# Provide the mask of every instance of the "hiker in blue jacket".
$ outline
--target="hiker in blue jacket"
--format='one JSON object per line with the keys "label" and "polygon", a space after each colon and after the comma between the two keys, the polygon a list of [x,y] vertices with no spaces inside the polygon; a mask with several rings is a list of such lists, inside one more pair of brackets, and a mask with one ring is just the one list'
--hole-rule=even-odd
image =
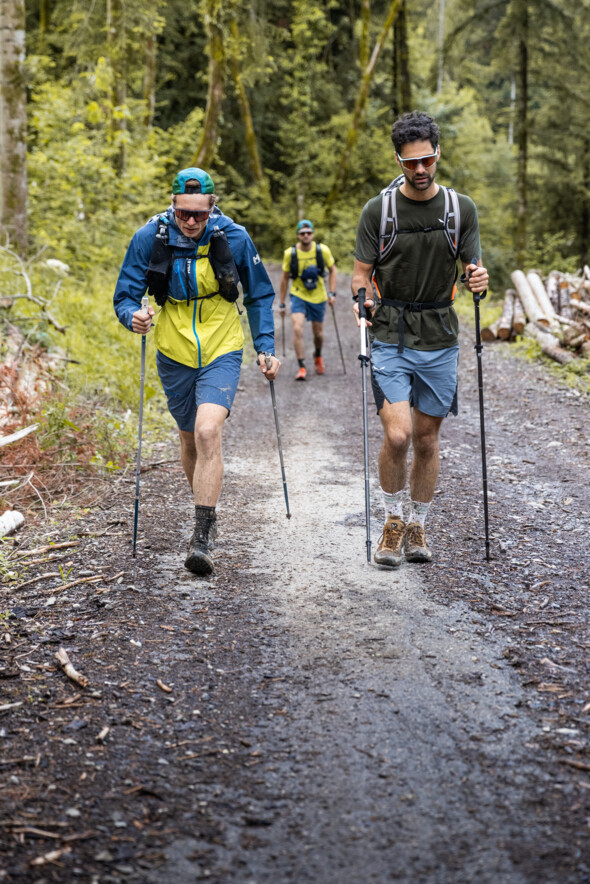
{"label": "hiker in blue jacket", "polygon": [[222,430],[235,396],[241,368],[244,338],[236,302],[238,295],[237,283],[241,282],[245,307],[260,369],[269,381],[276,378],[280,363],[274,355],[273,285],[246,230],[220,211],[216,203],[213,181],[208,173],[195,167],[179,171],[173,182],[171,206],[161,216],[156,216],[134,234],[122,264],[114,296],[114,309],[122,325],[138,334],[148,334],[155,311],[150,305],[146,316],[141,309],[141,299],[149,289],[160,309],[156,317],[155,334],[158,373],[179,432],[181,462],[195,500],[195,526],[184,567],[197,574],[208,575],[214,570],[211,552],[216,531],[216,507],[221,489],[223,472]]}

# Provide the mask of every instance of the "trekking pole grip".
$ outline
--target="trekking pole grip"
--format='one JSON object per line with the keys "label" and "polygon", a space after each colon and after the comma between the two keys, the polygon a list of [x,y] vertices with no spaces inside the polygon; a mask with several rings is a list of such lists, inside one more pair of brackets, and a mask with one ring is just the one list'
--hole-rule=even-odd
{"label": "trekking pole grip", "polygon": [[366,288],[360,288],[358,291],[358,300],[359,314],[359,318],[366,320],[367,318],[367,311],[365,306],[366,292]]}

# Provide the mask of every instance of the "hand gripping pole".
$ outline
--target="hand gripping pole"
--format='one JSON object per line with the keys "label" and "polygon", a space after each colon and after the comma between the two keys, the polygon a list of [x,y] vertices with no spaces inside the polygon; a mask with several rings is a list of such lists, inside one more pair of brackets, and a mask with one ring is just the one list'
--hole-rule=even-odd
{"label": "hand gripping pole", "polygon": [[[485,296],[487,292],[473,293],[475,312],[475,324],[476,342],[474,348],[477,355],[478,384],[480,420],[481,452],[483,487],[486,562],[490,560],[489,520],[488,509],[488,493],[485,424],[483,389],[483,381],[482,358],[483,347],[481,337],[480,314],[479,303]],[[477,265],[477,258],[471,262]]]}
{"label": "hand gripping pole", "polygon": [[366,547],[367,555],[367,562],[371,561],[370,505],[369,447],[368,438],[368,418],[366,373],[369,360],[367,353],[367,328],[366,324],[367,316],[365,305],[366,289],[362,288],[358,290],[358,301],[360,325],[360,352],[359,359],[361,363],[362,377],[363,412],[364,454],[365,488]]}
{"label": "hand gripping pole", "polygon": [[[142,434],[143,412],[144,390],[146,355],[146,334],[142,335],[141,352],[140,387],[139,414],[138,445],[136,471],[135,497],[134,516],[133,543],[133,556],[135,559],[136,553],[136,549],[139,507],[140,480],[141,458]],[[143,313],[147,315],[149,299],[146,295],[142,299],[141,309]]]}
{"label": "hand gripping pole", "polygon": [[[273,410],[275,422],[281,470],[284,495],[286,507],[286,518],[290,520],[291,516],[289,506],[288,495],[283,455],[282,444],[279,424],[275,393],[273,380],[269,380]],[[272,364],[270,355],[265,356],[267,370],[270,369]]]}

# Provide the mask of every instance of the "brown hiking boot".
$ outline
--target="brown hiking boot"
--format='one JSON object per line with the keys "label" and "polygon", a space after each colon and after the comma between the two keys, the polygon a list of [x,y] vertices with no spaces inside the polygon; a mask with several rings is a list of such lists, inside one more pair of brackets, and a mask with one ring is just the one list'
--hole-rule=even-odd
{"label": "brown hiking boot", "polygon": [[392,516],[388,516],[384,526],[377,550],[374,555],[374,560],[377,564],[388,567],[397,567],[400,565],[402,556],[402,547],[406,526],[403,520]]}
{"label": "brown hiking boot", "polygon": [[432,553],[426,542],[425,533],[424,528],[417,522],[411,523],[407,526],[403,544],[405,556],[407,561],[421,563],[430,562],[432,558]]}

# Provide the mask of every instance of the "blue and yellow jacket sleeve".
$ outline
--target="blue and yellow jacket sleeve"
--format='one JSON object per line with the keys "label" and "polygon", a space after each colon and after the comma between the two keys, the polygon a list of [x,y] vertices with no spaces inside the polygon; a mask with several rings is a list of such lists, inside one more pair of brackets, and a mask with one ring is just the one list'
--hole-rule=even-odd
{"label": "blue and yellow jacket sleeve", "polygon": [[225,228],[232,254],[237,267],[244,294],[243,301],[246,309],[254,347],[257,353],[264,352],[274,353],[274,319],[272,307],[275,295],[270,279],[252,241],[245,228],[235,223]]}
{"label": "blue and yellow jacket sleeve", "polygon": [[141,306],[141,300],[147,289],[147,272],[157,225],[156,221],[150,221],[135,233],[128,247],[118,278],[113,299],[114,309],[119,320],[128,330],[132,330],[132,316]]}

